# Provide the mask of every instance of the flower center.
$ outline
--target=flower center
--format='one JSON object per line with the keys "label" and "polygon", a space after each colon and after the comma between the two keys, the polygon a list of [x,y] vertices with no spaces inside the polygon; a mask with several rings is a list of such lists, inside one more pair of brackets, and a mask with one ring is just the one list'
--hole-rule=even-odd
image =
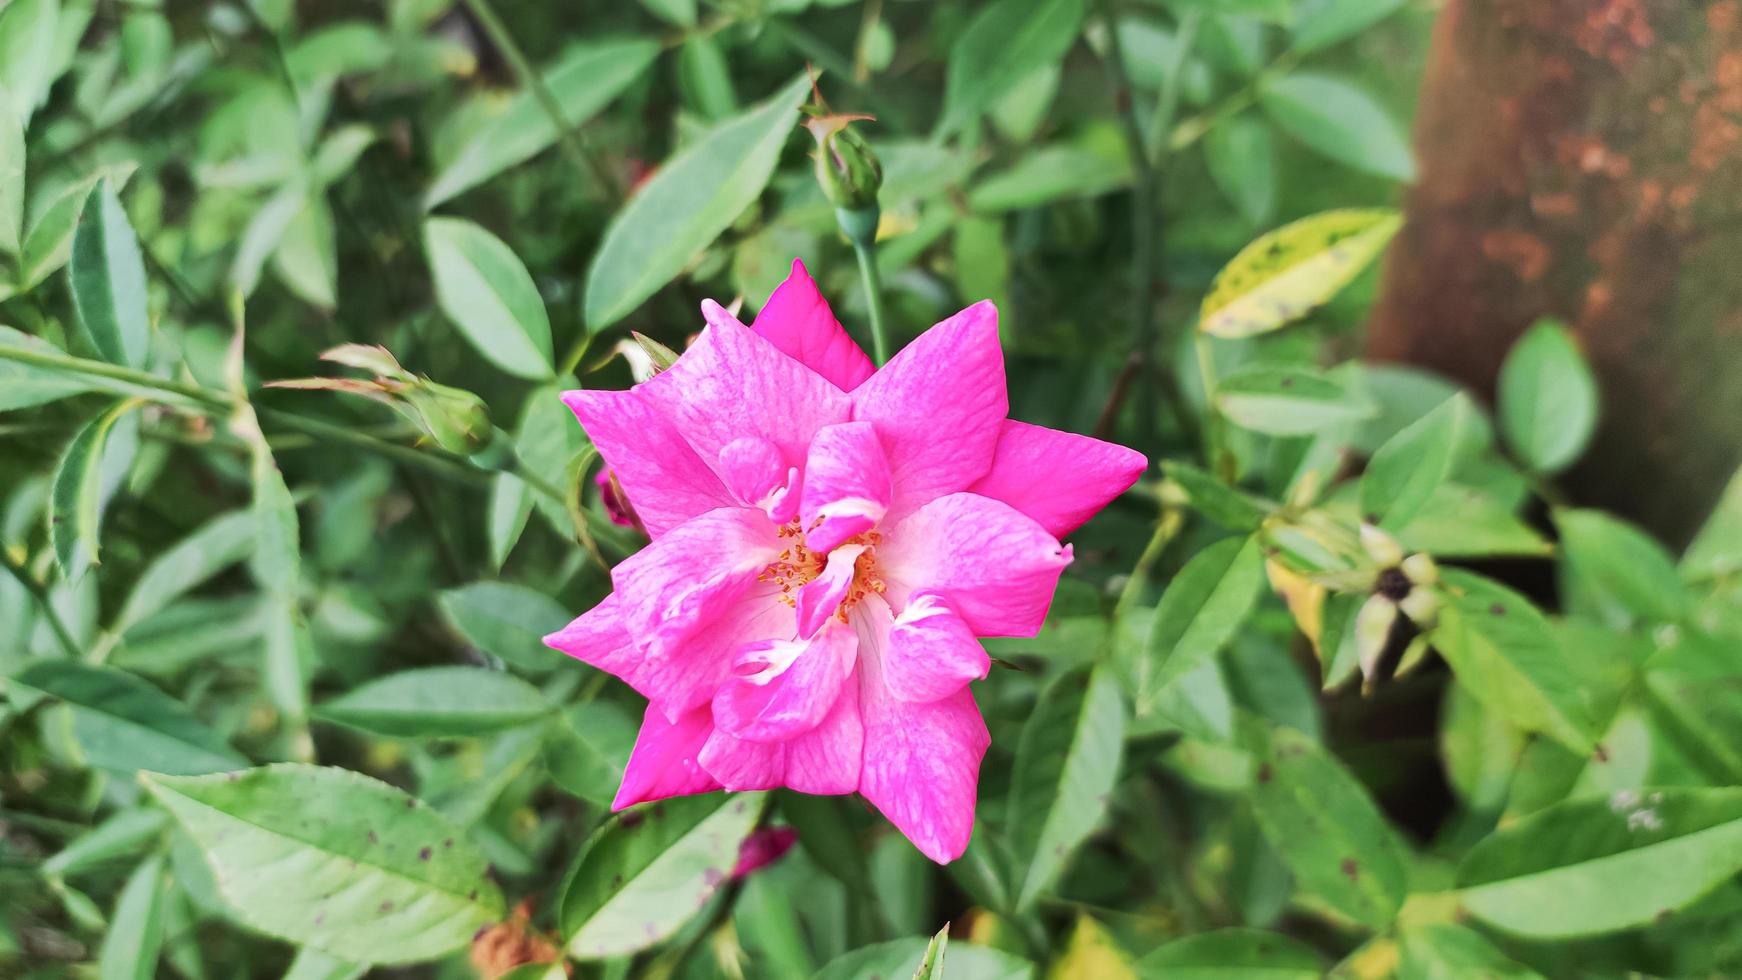
{"label": "flower center", "polygon": [[[787,547],[758,575],[758,581],[778,585],[780,590],[776,598],[790,606],[796,606],[799,590],[822,574],[827,566],[829,554],[811,549],[804,544],[804,530],[796,519],[778,528],[778,535],[788,541]],[[875,547],[882,539],[881,533],[874,530],[847,539],[836,547],[862,545],[865,549],[854,562],[853,579],[838,608],[838,617],[846,622],[846,612],[869,594],[883,594],[888,587],[881,577],[875,554]]]}

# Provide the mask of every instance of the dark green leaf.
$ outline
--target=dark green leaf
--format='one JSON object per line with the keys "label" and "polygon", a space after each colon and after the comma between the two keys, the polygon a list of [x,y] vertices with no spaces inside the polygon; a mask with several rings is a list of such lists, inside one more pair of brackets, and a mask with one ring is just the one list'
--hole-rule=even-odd
{"label": "dark green leaf", "polygon": [[1244,532],[1256,530],[1274,507],[1223,482],[1200,468],[1178,460],[1167,460],[1162,463],[1164,474],[1183,491],[1191,507],[1216,523],[1230,530]]}
{"label": "dark green leaf", "polygon": [[1270,435],[1285,436],[1310,435],[1336,425],[1370,416],[1375,408],[1364,395],[1331,376],[1302,368],[1258,364],[1235,371],[1219,381],[1216,404],[1228,419],[1244,428]]}
{"label": "dark green leaf", "polygon": [[180,774],[202,774],[243,768],[249,763],[230,748],[220,736],[194,717],[185,706],[146,682],[121,671],[64,660],[38,661],[7,680],[8,685],[24,687],[66,702],[73,714],[75,738],[90,765],[127,774],[142,769]]}
{"label": "dark green leaf", "polygon": [[457,666],[426,668],[398,673],[369,682],[317,706],[314,716],[378,734],[399,737],[479,735],[536,721],[552,709],[535,687],[509,674],[478,668]]}
{"label": "dark green leaf", "polygon": [[80,320],[102,357],[114,364],[137,368],[144,365],[149,348],[151,330],[148,316],[145,272],[140,247],[112,181],[102,181],[90,191],[74,234],[69,266],[72,293]]}
{"label": "dark green leaf", "polygon": [[72,580],[98,561],[100,529],[107,504],[131,465],[137,445],[137,417],[129,414],[139,403],[124,400],[82,427],[57,463],[51,498],[50,535],[62,574]]}
{"label": "dark green leaf", "polygon": [[553,727],[547,738],[545,750],[546,766],[557,785],[579,797],[607,807],[615,796],[637,733],[637,725],[621,708],[611,702],[593,701],[574,705],[564,711],[562,723]]}
{"label": "dark green leaf", "polygon": [[1110,147],[1064,144],[1039,147],[1024,154],[1008,168],[978,180],[968,193],[968,206],[980,214],[995,214],[1066,200],[1096,197],[1130,185],[1134,177],[1129,156]]}
{"label": "dark green leaf", "polygon": [[1299,71],[1266,81],[1260,93],[1260,104],[1282,130],[1314,150],[1353,169],[1403,182],[1415,180],[1415,168],[1409,146],[1400,127],[1370,95],[1339,77]]}
{"label": "dark green leaf", "polygon": [[1600,511],[1584,509],[1556,509],[1553,517],[1561,538],[1561,546],[1570,571],[1603,598],[1643,621],[1660,623],[1681,621],[1688,613],[1691,601],[1669,552],[1639,529]]}
{"label": "dark green leaf", "polygon": [[1210,129],[1204,136],[1205,161],[1212,179],[1245,219],[1253,226],[1263,226],[1271,221],[1276,209],[1277,184],[1274,140],[1268,125],[1250,116],[1236,116]]}
{"label": "dark green leaf", "polygon": [[481,650],[526,670],[547,671],[561,662],[560,656],[543,644],[542,637],[564,626],[572,617],[550,597],[522,586],[501,582],[478,582],[441,593],[438,601],[447,618],[466,639]]}
{"label": "dark green leaf", "polygon": [[1227,928],[1169,941],[1147,955],[1137,965],[1140,976],[1181,980],[1234,980],[1240,978],[1275,980],[1307,980],[1323,976],[1322,960],[1312,948],[1284,934],[1249,928]]}
{"label": "dark green leaf", "polygon": [[1150,633],[1142,648],[1139,661],[1128,668],[1138,716],[1149,714],[1167,687],[1215,657],[1243,624],[1257,600],[1264,581],[1264,556],[1257,537],[1232,537],[1214,543],[1195,555],[1169,584],[1156,609]]}
{"label": "dark green leaf", "polygon": [[1085,0],[996,0],[981,10],[951,48],[938,133],[946,135],[960,130],[1031,73],[1062,58],[1074,42],[1085,15]]}
{"label": "dark green leaf", "polygon": [[1497,397],[1500,428],[1508,444],[1529,468],[1545,473],[1556,472],[1573,462],[1583,451],[1595,429],[1598,410],[1596,382],[1571,333],[1557,321],[1542,320],[1524,334],[1508,354],[1499,374]]}
{"label": "dark green leaf", "polygon": [[506,372],[531,380],[550,378],[553,368],[551,328],[541,296],[524,266],[505,243],[477,225],[459,218],[430,218],[425,225],[425,241],[440,306],[449,319],[481,355]]}

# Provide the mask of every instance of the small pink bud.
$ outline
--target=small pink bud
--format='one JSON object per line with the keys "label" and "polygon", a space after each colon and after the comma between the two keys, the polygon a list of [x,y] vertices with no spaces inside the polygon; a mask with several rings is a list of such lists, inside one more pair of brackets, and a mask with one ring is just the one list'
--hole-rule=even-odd
{"label": "small pink bud", "polygon": [[740,879],[777,860],[785,854],[797,840],[797,831],[790,827],[783,826],[757,829],[742,842],[738,861],[732,872],[733,879]]}
{"label": "small pink bud", "polygon": [[614,474],[610,469],[604,469],[595,478],[595,483],[598,488],[608,517],[614,524],[625,527],[636,528],[640,526],[636,515]]}

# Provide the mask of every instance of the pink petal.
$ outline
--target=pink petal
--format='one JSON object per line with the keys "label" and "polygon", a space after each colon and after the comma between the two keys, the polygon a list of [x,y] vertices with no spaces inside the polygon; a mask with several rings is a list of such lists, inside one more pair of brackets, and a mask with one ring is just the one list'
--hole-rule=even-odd
{"label": "pink petal", "polygon": [[735,438],[719,451],[716,469],[727,487],[743,504],[763,510],[776,524],[784,524],[797,514],[799,470],[783,461],[778,447],[768,440],[752,436]]}
{"label": "pink petal", "polygon": [[833,708],[854,666],[859,639],[851,628],[839,623],[823,630],[807,642],[769,639],[741,646],[733,662],[732,677],[720,687],[712,702],[716,727],[741,739],[759,742],[785,742],[815,728]]}
{"label": "pink petal", "polygon": [[851,589],[856,571],[855,562],[866,549],[864,545],[852,545],[839,548],[830,553],[823,571],[814,579],[802,586],[796,598],[799,637],[809,638],[819,630],[836,611]]}
{"label": "pink petal", "polygon": [[713,471],[637,390],[623,391],[573,390],[561,395],[617,478],[650,535],[655,538],[687,519],[735,502]]}
{"label": "pink petal", "polygon": [[633,684],[632,678],[644,658],[623,625],[620,605],[614,592],[562,629],[543,638],[546,645]]}
{"label": "pink petal", "polygon": [[697,758],[712,728],[706,708],[690,712],[673,723],[650,705],[627,765],[620,788],[612,804],[612,810],[617,811],[638,803],[674,796],[709,792],[722,787],[700,764]]}
{"label": "pink petal", "polygon": [[820,428],[850,418],[851,398],[828,381],[761,338],[712,301],[702,303],[708,324],[696,342],[669,368],[635,390],[670,421],[702,459],[716,466],[724,447],[744,437],[756,437],[775,445],[785,466],[802,466],[810,442]]}
{"label": "pink petal", "polygon": [[1036,522],[1005,503],[972,493],[956,493],[933,500],[889,530],[877,553],[882,576],[888,587],[887,598],[895,609],[904,609],[912,593],[924,588],[940,593],[976,636],[1033,636],[1044,622],[1060,574],[1071,559],[1071,547],[1062,545]]}
{"label": "pink petal", "polygon": [[801,792],[822,795],[853,793],[859,786],[864,737],[859,708],[860,699],[857,684],[845,684],[832,710],[816,728],[786,742],[768,743],[748,741],[716,728],[697,757],[705,770],[727,788],[736,791],[759,790],[785,786]]}
{"label": "pink petal", "polygon": [[862,691],[864,718],[864,756],[859,791],[926,856],[941,864],[955,860],[966,850],[973,828],[979,767],[991,739],[971,694],[966,688],[938,701],[926,703],[905,702],[889,696],[869,675]]}
{"label": "pink petal", "polygon": [[624,626],[651,659],[670,656],[694,636],[707,628],[721,613],[737,604],[756,584],[756,579],[781,550],[774,528],[762,512],[737,507],[716,509],[676,526],[613,568],[612,578],[621,607]]}
{"label": "pink petal", "polygon": [[828,552],[851,537],[873,529],[882,518],[891,500],[891,480],[889,466],[872,422],[858,421],[829,426],[819,431],[810,446],[806,463],[805,482],[799,515],[806,532],[806,544],[815,551]]}
{"label": "pink petal", "polygon": [[763,593],[753,592],[716,617],[711,624],[664,656],[645,658],[627,681],[671,719],[713,700],[719,688],[730,680],[735,654],[743,645],[777,636],[792,637],[795,626],[792,609]]}
{"label": "pink petal", "polygon": [[872,361],[854,342],[838,322],[801,261],[795,258],[788,278],[776,289],[755,319],[752,328],[784,353],[809,367],[843,391],[852,391],[875,371]]}
{"label": "pink petal", "polygon": [[999,343],[996,308],[984,300],[941,322],[916,339],[853,393],[853,419],[874,422],[892,469],[893,498],[889,509],[892,521],[941,495],[967,489],[989,472],[1008,407],[1003,359]]}
{"label": "pink petal", "polygon": [[922,591],[914,594],[891,628],[882,662],[884,679],[890,693],[897,699],[912,702],[935,702],[962,689],[971,681],[987,677],[991,659],[966,624],[957,616],[943,597],[933,592]]}
{"label": "pink petal", "polygon": [[971,488],[973,492],[1006,502],[1037,521],[1053,536],[1063,538],[1140,479],[1148,464],[1143,454],[1118,445],[1084,436],[1006,419],[1003,426],[991,470]]}

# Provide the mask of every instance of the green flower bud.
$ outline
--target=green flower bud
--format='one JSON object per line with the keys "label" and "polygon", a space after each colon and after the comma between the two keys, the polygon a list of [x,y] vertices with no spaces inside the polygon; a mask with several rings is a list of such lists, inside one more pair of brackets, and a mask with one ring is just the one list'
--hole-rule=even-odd
{"label": "green flower bud", "polygon": [[881,165],[872,149],[850,125],[853,121],[872,119],[864,115],[823,114],[814,116],[804,124],[817,140],[816,173],[818,181],[827,199],[841,211],[852,212],[876,211],[882,179]]}
{"label": "green flower bud", "polygon": [[450,453],[470,457],[485,451],[495,439],[495,431],[483,400],[471,392],[425,380],[420,380],[397,390],[402,411],[439,446]]}

